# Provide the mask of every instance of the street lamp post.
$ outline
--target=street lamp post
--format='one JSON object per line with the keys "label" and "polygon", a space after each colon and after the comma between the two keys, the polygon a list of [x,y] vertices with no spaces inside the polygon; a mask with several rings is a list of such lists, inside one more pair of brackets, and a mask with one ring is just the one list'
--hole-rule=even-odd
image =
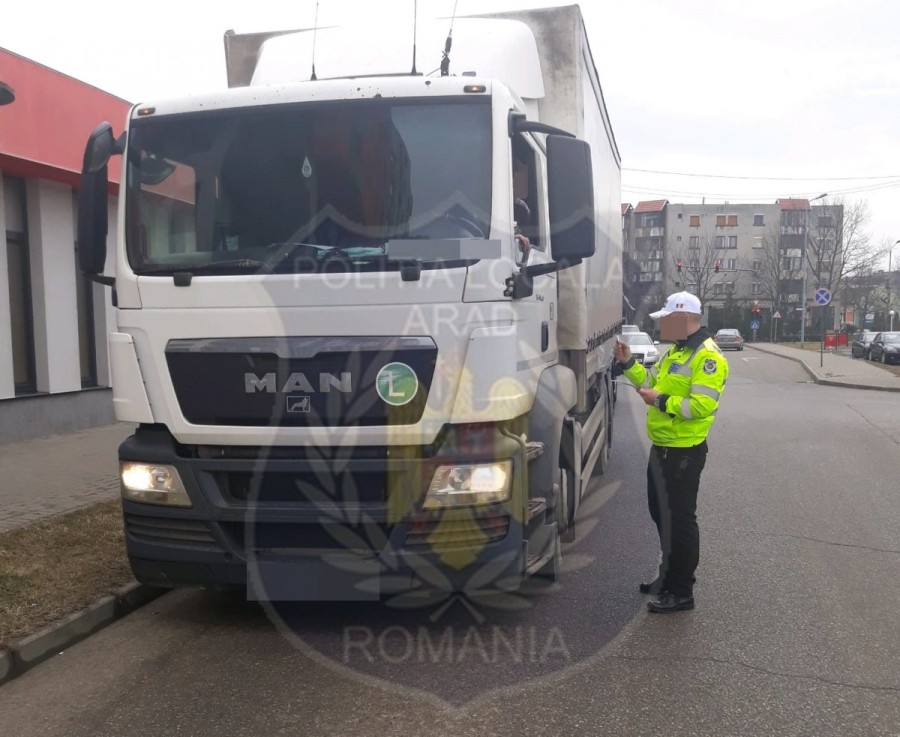
{"label": "street lamp post", "polygon": [[896,240],[889,250],[889,257],[887,279],[887,302],[890,318],[890,330],[893,331],[893,317],[895,313],[893,310],[891,289],[892,283],[892,252],[895,246],[900,245],[900,240]]}
{"label": "street lamp post", "polygon": [[[801,337],[800,335],[801,348],[804,348],[805,336],[806,310],[807,302],[807,275],[806,252],[809,228],[807,224],[802,243],[801,256],[801,264],[803,268],[801,295]],[[827,197],[826,192],[808,201],[811,203]]]}

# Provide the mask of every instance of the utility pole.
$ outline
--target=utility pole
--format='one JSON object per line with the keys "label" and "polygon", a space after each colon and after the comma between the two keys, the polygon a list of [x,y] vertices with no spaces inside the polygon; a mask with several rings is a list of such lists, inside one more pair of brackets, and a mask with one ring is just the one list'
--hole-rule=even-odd
{"label": "utility pole", "polygon": [[893,320],[894,312],[892,302],[891,285],[892,287],[892,252],[895,246],[900,245],[900,240],[896,240],[889,250],[889,258],[887,280],[887,289],[888,307],[890,318],[890,330],[893,331]]}
{"label": "utility pole", "polygon": [[[801,337],[800,335],[801,348],[804,348],[807,299],[807,246],[809,227],[808,221],[803,236],[801,252],[801,264],[803,268],[801,295]],[[826,192],[808,201],[811,203],[827,197]]]}

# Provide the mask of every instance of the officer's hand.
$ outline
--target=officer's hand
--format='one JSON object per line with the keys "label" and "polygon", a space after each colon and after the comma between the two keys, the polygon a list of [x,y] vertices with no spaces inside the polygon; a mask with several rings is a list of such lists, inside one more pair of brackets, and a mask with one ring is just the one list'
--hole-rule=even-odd
{"label": "officer's hand", "polygon": [[646,404],[652,406],[656,399],[660,394],[660,392],[654,389],[648,388],[639,388],[637,391]]}
{"label": "officer's hand", "polygon": [[617,337],[614,350],[614,356],[617,361],[622,364],[628,363],[632,356],[632,352],[629,345]]}

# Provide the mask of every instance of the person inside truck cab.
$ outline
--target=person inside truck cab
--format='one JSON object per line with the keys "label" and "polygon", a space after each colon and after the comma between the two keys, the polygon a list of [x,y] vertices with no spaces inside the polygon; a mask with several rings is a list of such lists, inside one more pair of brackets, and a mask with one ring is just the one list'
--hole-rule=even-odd
{"label": "person inside truck cab", "polygon": [[522,228],[530,226],[531,214],[530,208],[522,198],[517,198],[514,203],[515,236],[519,249],[521,255],[519,260],[523,263],[527,262],[531,247],[530,239],[522,232]]}

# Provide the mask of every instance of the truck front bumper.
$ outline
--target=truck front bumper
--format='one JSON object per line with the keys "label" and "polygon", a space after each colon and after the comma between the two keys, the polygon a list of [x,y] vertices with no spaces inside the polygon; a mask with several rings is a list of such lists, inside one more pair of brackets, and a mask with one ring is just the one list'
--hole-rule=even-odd
{"label": "truck front bumper", "polygon": [[[247,586],[249,598],[277,600],[367,600],[403,590],[431,587],[461,590],[491,562],[489,587],[504,590],[515,587],[525,574],[527,555],[527,511],[524,451],[521,442],[492,428],[471,450],[465,449],[453,432],[433,448],[293,448],[187,447],[179,445],[164,427],[142,427],[120,446],[120,460],[175,466],[193,506],[187,509],[123,501],[126,547],[134,574],[143,583],[161,586]],[[469,508],[423,511],[424,494],[438,465],[506,460],[513,461],[511,496],[507,502]]]}

